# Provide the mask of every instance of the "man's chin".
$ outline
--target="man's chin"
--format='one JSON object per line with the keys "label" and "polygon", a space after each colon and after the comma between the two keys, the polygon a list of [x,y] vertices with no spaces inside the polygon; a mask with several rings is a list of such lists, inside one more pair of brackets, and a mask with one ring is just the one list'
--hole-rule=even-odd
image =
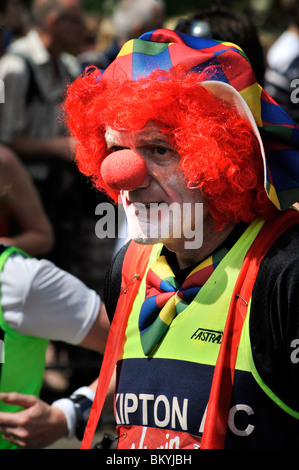
{"label": "man's chin", "polygon": [[155,238],[149,238],[145,236],[143,236],[137,235],[139,236],[133,235],[133,236],[129,234],[129,238],[135,242],[135,243],[143,245],[153,245],[158,243],[162,243],[163,241],[159,239]]}
{"label": "man's chin", "polygon": [[156,225],[149,224],[147,220],[145,221],[138,219],[137,221],[136,219],[132,221],[130,219],[128,222],[128,234],[130,239],[139,244],[146,245],[153,245],[159,243],[163,241],[163,237],[161,237],[161,227]]}

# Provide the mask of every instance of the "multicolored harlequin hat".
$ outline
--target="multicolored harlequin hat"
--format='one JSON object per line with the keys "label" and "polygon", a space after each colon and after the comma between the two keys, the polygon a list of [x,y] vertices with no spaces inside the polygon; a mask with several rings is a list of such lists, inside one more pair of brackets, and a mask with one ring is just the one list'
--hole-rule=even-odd
{"label": "multicolored harlequin hat", "polygon": [[289,116],[265,91],[257,82],[249,61],[245,54],[236,44],[195,37],[165,29],[160,29],[144,34],[138,39],[128,41],[123,47],[115,60],[104,72],[101,79],[106,80],[124,77],[134,80],[147,76],[156,69],[167,70],[178,64],[183,64],[191,70],[199,71],[211,66],[217,66],[217,72],[200,84],[211,90],[214,95],[236,105],[241,115],[249,121],[260,143],[264,164],[265,176],[264,185],[269,198],[279,210],[283,210],[299,200],[299,128]]}

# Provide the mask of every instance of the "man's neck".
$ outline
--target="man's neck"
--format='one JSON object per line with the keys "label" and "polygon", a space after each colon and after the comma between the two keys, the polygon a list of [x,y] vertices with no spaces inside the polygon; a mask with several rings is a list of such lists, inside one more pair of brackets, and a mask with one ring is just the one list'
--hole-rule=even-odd
{"label": "man's neck", "polygon": [[182,241],[182,245],[174,248],[170,244],[165,245],[168,250],[175,252],[177,260],[178,265],[180,269],[188,268],[196,263],[199,263],[205,259],[219,247],[226,239],[231,233],[236,225],[230,225],[220,231],[216,231],[213,229],[206,231],[203,236],[203,242],[202,246],[198,249],[184,249],[184,241]]}

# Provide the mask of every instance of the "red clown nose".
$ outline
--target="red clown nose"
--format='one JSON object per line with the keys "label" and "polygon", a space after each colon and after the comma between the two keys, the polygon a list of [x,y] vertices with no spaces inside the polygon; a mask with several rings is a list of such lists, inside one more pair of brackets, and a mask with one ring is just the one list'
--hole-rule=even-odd
{"label": "red clown nose", "polygon": [[134,190],[142,184],[146,176],[146,166],[144,160],[136,153],[130,150],[120,150],[107,156],[104,160],[101,167],[101,174],[104,181],[110,188],[117,191],[124,190]]}

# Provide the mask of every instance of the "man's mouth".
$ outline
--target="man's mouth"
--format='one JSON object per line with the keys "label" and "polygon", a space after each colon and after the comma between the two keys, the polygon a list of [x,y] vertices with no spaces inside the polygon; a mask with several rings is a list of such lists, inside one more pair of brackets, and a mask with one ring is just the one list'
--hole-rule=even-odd
{"label": "man's mouth", "polygon": [[161,223],[163,219],[163,214],[168,211],[168,205],[164,202],[135,202],[127,200],[125,208],[128,216],[132,216],[137,218],[140,222],[142,221],[148,223]]}
{"label": "man's mouth", "polygon": [[128,207],[132,205],[137,209],[140,210],[143,208],[149,209],[153,209],[158,207],[163,204],[164,206],[166,203],[162,201],[156,202],[152,202],[133,201],[129,201],[127,198],[125,202],[126,207]]}

